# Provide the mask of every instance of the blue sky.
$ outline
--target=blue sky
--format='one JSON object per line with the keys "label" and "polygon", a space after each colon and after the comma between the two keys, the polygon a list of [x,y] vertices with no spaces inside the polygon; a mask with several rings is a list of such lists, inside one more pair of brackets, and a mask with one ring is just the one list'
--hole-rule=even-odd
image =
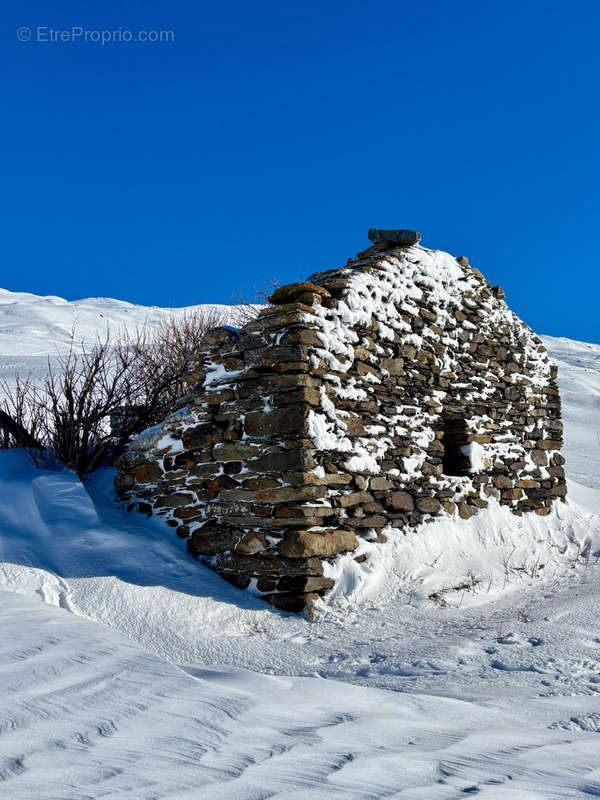
{"label": "blue sky", "polygon": [[[341,263],[366,246],[369,226],[419,229],[425,246],[465,255],[494,283],[503,284],[510,306],[539,332],[599,342],[598,310],[600,233],[598,223],[599,151],[600,5],[589,2],[417,2],[181,3],[147,1],[86,7],[69,1],[55,7],[25,2],[5,11],[3,51],[2,193],[0,219],[3,264],[1,287],[75,298],[102,295],[155,305],[230,302],[275,278],[282,284]],[[70,31],[73,26],[94,30],[173,30],[174,43],[40,42],[37,27]],[[20,43],[15,33],[21,25],[31,28],[32,40]]]}

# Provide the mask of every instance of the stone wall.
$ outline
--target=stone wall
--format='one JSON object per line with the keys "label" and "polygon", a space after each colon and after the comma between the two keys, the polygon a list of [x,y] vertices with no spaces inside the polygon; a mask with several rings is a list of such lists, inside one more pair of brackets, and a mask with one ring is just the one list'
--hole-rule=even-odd
{"label": "stone wall", "polygon": [[222,327],[207,334],[193,379],[195,387],[184,407],[134,441],[118,464],[117,491],[130,509],[162,516],[187,543],[188,550],[240,588],[251,588],[279,607],[296,610],[331,587],[326,562],[340,553],[355,550],[360,536],[385,541],[384,526],[415,526],[439,513],[467,519],[494,498],[516,513],[548,514],[554,501],[566,495],[561,445],[562,428],[555,370],[539,338],[507,308],[501,288],[492,286],[467,260],[420,247],[417,234],[394,240],[390,232],[374,232],[376,244],[339,269],[316,273],[305,283],[282,287],[273,294],[272,304],[239,331]]}

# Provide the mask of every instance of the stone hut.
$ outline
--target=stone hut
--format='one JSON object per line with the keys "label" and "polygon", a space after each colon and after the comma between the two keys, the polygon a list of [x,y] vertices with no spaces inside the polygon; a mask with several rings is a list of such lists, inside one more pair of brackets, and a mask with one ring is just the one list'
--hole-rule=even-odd
{"label": "stone hut", "polygon": [[118,463],[117,492],[130,510],[159,515],[187,542],[188,551],[240,588],[249,588],[280,608],[297,610],[332,587],[327,561],[357,548],[359,537],[385,542],[384,527],[408,528],[440,515],[467,520],[494,499],[515,513],[549,514],[554,500],[566,498],[560,402],[552,364],[540,339],[507,307],[501,287],[494,287],[465,259],[422,247],[417,232],[370,230],[372,246],[340,268],[314,274],[305,282],[281,287],[272,294],[271,304],[240,329],[219,327],[207,333],[191,381],[195,387],[180,409],[136,439]]}

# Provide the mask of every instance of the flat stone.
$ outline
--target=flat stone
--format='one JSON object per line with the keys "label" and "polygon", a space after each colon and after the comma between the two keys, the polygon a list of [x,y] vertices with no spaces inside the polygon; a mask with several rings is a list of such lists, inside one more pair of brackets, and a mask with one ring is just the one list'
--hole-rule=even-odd
{"label": "flat stone", "polygon": [[466,503],[460,503],[458,511],[460,519],[467,519],[473,516],[478,513],[477,507]]}
{"label": "flat stone", "polygon": [[[208,391],[202,394],[201,399],[209,405],[212,406],[217,406],[224,402],[226,402],[235,398],[235,393],[230,389],[222,389],[220,390]],[[194,401],[198,402],[200,398],[196,395],[194,395]]]}
{"label": "flat stone", "polygon": [[310,451],[298,448],[283,450],[276,450],[265,453],[249,462],[249,467],[256,472],[282,472],[288,470],[294,470],[311,469],[316,466]]}
{"label": "flat stone", "polygon": [[319,485],[323,485],[331,487],[338,487],[345,486],[352,482],[353,478],[351,474],[337,472],[335,473],[327,473],[322,477],[316,477],[313,473],[309,473],[314,477],[314,481],[310,481]]}
{"label": "flat stone", "polygon": [[376,514],[362,517],[344,519],[343,524],[355,528],[384,528],[387,524],[387,519],[385,516]]}
{"label": "flat stone", "polygon": [[313,388],[305,387],[300,388],[278,393],[274,395],[275,399],[273,404],[280,406],[298,403],[306,403],[314,407],[319,407],[321,403],[321,397],[319,392]]}
{"label": "flat stone", "polygon": [[261,451],[260,446],[256,444],[223,441],[215,444],[213,450],[213,457],[215,461],[220,461],[224,462],[245,460],[257,456]]}
{"label": "flat stone", "polygon": [[172,469],[179,470],[179,472],[188,470],[194,467],[196,464],[204,461],[204,449],[198,450],[188,450],[182,453],[177,454],[173,459],[165,459],[165,467],[169,466],[169,473],[168,477],[174,477],[170,474]]}
{"label": "flat stone", "polygon": [[253,531],[246,534],[239,540],[235,546],[235,551],[244,554],[250,555],[258,553],[268,548],[269,544],[264,535],[259,532]]}
{"label": "flat stone", "polygon": [[562,441],[556,440],[545,439],[543,440],[537,440],[536,445],[539,449],[546,450],[559,450],[562,446]]}
{"label": "flat stone", "polygon": [[414,502],[413,498],[409,493],[402,491],[398,491],[387,494],[384,500],[384,503],[386,507],[395,511],[404,511],[409,512],[414,509]]}
{"label": "flat stone", "polygon": [[[299,295],[315,295],[321,298],[330,297],[330,292],[323,287],[309,282],[296,282],[278,288],[268,297],[269,302],[275,305],[281,305],[296,302]],[[308,305],[314,304],[309,302]]]}
{"label": "flat stone", "polygon": [[187,541],[187,549],[190,554],[194,556],[203,556],[216,555],[221,552],[231,550],[240,542],[241,536],[241,531],[211,521],[200,528],[195,530]]}
{"label": "flat stone", "polygon": [[201,510],[199,506],[187,506],[175,508],[174,512],[174,516],[178,519],[187,521],[201,519]]}
{"label": "flat stone", "polygon": [[533,463],[539,466],[543,466],[547,465],[548,461],[548,457],[546,452],[542,450],[536,450],[532,450],[530,454],[532,459]]}
{"label": "flat stone", "polygon": [[154,462],[148,462],[139,466],[135,471],[135,480],[139,483],[156,483],[163,475],[163,471],[159,464],[153,461]]}
{"label": "flat stone", "polygon": [[193,450],[206,447],[221,437],[221,432],[214,426],[210,424],[201,424],[186,429],[183,433],[182,438],[183,445],[186,450]]}
{"label": "flat stone", "polygon": [[334,511],[331,507],[320,505],[311,504],[302,506],[292,505],[281,505],[274,508],[276,518],[295,518],[304,519],[306,522],[298,527],[304,528],[319,524],[319,520],[323,517],[331,515]]}
{"label": "flat stone", "polygon": [[195,496],[190,493],[179,492],[161,497],[157,500],[156,505],[157,508],[165,507],[168,508],[175,508],[187,505],[195,501]]}
{"label": "flat stone", "polygon": [[441,509],[441,503],[435,498],[430,498],[419,498],[416,502],[416,506],[418,510],[424,513],[437,514]]}
{"label": "flat stone", "polygon": [[217,492],[221,491],[223,489],[229,489],[238,487],[239,483],[233,478],[226,474],[222,474],[208,481],[206,485],[211,490]]}
{"label": "flat stone", "polygon": [[336,506],[343,508],[346,508],[373,501],[372,495],[365,491],[358,491],[340,495],[334,498]]}
{"label": "flat stone", "polygon": [[327,489],[323,486],[310,485],[302,487],[287,487],[256,490],[234,489],[225,489],[221,491],[221,496],[223,500],[237,501],[270,502],[283,503],[317,499],[324,497],[327,493]]}
{"label": "flat stone", "polygon": [[371,228],[367,233],[369,240],[375,244],[389,244],[403,246],[410,246],[418,243],[421,239],[421,235],[416,231],[408,229],[396,229],[388,230]]}
{"label": "flat stone", "polygon": [[287,434],[298,435],[308,432],[308,406],[301,404],[288,406],[266,413],[258,411],[247,414],[244,421],[244,428],[247,436],[274,436]]}
{"label": "flat stone", "polygon": [[286,531],[282,541],[278,544],[277,548],[281,555],[291,558],[307,558],[313,556],[327,557],[341,552],[352,551],[358,546],[358,541],[354,532],[343,530],[332,530],[325,532],[299,531]]}
{"label": "flat stone", "polygon": [[385,491],[390,489],[394,487],[394,483],[385,478],[380,476],[376,476],[369,479],[369,489],[372,491]]}
{"label": "flat stone", "polygon": [[[247,489],[255,490],[272,489],[277,488],[282,486],[282,482],[279,478],[262,476],[258,478],[249,478],[242,481],[242,488]],[[303,483],[299,485],[305,485]],[[232,488],[231,486],[226,488]]]}
{"label": "flat stone", "polygon": [[239,330],[229,326],[220,326],[207,331],[202,340],[202,343],[206,345],[231,345],[239,339]]}
{"label": "flat stone", "polygon": [[246,357],[247,364],[256,367],[272,367],[277,364],[294,363],[306,361],[308,358],[308,350],[306,346],[302,345],[289,345],[287,346],[277,346],[253,350],[249,351]]}
{"label": "flat stone", "polygon": [[491,435],[479,434],[468,434],[467,438],[469,442],[473,442],[481,444],[486,444],[492,442],[493,438]]}
{"label": "flat stone", "polygon": [[323,576],[323,565],[321,559],[317,557],[299,558],[291,558],[262,555],[245,555],[237,553],[222,553],[217,556],[216,569],[242,573],[259,577],[275,576],[279,577],[290,576]]}
{"label": "flat stone", "polygon": [[567,489],[566,485],[562,484],[553,487],[550,492],[551,496],[565,497],[567,494]]}

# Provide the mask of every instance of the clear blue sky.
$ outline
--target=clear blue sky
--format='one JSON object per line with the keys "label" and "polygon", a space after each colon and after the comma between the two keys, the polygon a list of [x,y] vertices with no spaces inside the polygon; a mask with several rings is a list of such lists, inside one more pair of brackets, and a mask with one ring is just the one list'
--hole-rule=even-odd
{"label": "clear blue sky", "polygon": [[[511,307],[539,332],[600,342],[598,306],[600,237],[598,214],[600,119],[600,6],[593,2],[369,2],[245,2],[213,3],[146,2],[37,4],[25,2],[4,8],[2,125],[0,131],[3,188],[0,213],[3,287],[68,297],[111,296],[145,304],[180,305],[209,301],[228,302],[275,277],[281,284],[339,264],[366,246],[368,227],[409,227],[421,231],[424,245],[466,255],[492,282],[503,284]],[[38,42],[36,27],[174,31],[173,43]],[[18,42],[16,28],[30,26],[32,40]]]}

